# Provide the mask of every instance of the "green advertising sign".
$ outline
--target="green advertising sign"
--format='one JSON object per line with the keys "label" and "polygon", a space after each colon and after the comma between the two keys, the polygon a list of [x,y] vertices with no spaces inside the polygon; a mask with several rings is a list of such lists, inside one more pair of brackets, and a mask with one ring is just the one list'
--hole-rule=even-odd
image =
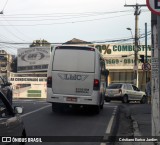
{"label": "green advertising sign", "polygon": [[[123,44],[119,45],[103,44],[99,44],[95,45],[88,45],[96,48],[100,51],[101,54],[103,50],[104,52],[104,54],[112,54],[114,52],[131,52],[133,51],[134,53],[135,47],[134,45],[127,45]],[[139,45],[138,47],[138,51],[142,51],[144,52],[146,48],[146,46],[144,45]],[[147,45],[147,50],[150,51],[151,51],[151,46],[149,45]]]}

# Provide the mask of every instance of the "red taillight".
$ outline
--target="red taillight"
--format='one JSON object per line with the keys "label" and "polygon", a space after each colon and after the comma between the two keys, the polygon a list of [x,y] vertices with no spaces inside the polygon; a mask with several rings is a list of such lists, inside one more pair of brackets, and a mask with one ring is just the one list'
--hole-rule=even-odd
{"label": "red taillight", "polygon": [[95,49],[94,48],[90,48],[90,51],[95,51]]}
{"label": "red taillight", "polygon": [[47,78],[47,86],[48,88],[52,88],[52,77],[50,76],[48,77]]}
{"label": "red taillight", "polygon": [[93,90],[99,90],[100,88],[100,84],[98,79],[94,79]]}

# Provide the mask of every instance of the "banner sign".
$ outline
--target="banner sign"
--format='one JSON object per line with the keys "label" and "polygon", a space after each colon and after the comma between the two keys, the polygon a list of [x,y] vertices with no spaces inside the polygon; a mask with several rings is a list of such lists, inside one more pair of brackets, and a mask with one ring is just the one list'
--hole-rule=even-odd
{"label": "banner sign", "polygon": [[18,49],[18,53],[17,57],[18,61],[18,64],[17,69],[18,67],[18,72],[25,71],[23,72],[30,71],[36,71],[47,70],[48,68],[49,61],[50,57],[50,47],[34,47],[32,48],[24,48]]}
{"label": "banner sign", "polygon": [[[133,44],[129,44],[129,43],[127,44],[96,44],[88,45],[96,48],[97,48],[104,57],[106,56],[113,55],[125,55],[134,54],[135,46]],[[138,49],[139,54],[145,54],[145,52],[146,46],[144,45],[140,45],[139,44]],[[150,56],[151,52],[150,54],[151,51],[151,47],[149,44],[147,47],[147,52],[148,50]]]}

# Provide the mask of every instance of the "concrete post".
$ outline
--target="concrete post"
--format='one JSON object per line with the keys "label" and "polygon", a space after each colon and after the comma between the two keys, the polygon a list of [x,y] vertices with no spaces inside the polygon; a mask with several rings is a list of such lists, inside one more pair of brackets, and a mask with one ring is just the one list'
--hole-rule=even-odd
{"label": "concrete post", "polygon": [[152,62],[152,88],[151,86],[152,90],[152,135],[155,136],[160,136],[160,98],[159,100],[160,96],[160,77],[160,16],[155,16],[157,15],[152,14],[152,22],[151,20],[152,26],[152,60],[151,58]]}

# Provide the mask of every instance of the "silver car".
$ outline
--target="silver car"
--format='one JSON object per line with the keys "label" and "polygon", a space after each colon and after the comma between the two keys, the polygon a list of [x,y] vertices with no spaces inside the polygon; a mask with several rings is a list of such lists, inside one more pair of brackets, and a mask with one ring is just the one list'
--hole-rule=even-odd
{"label": "silver car", "polygon": [[[11,105],[3,93],[0,90],[0,143],[1,145],[12,144],[11,140],[6,140],[5,137],[9,137],[10,138],[16,136],[16,137],[20,137],[24,138],[26,137],[26,133],[23,122],[21,118],[18,114],[22,113],[23,110],[22,107],[14,107],[14,110]],[[16,143],[12,143],[15,145]],[[17,144],[21,144],[20,143],[17,143]],[[21,143],[22,145],[23,144],[25,143]]]}
{"label": "silver car", "polygon": [[115,83],[111,84],[107,87],[105,95],[105,100],[108,102],[112,100],[120,100],[124,103],[129,103],[131,101],[140,101],[140,103],[146,103],[147,101],[146,95],[145,92],[139,90],[135,85],[127,83]]}

